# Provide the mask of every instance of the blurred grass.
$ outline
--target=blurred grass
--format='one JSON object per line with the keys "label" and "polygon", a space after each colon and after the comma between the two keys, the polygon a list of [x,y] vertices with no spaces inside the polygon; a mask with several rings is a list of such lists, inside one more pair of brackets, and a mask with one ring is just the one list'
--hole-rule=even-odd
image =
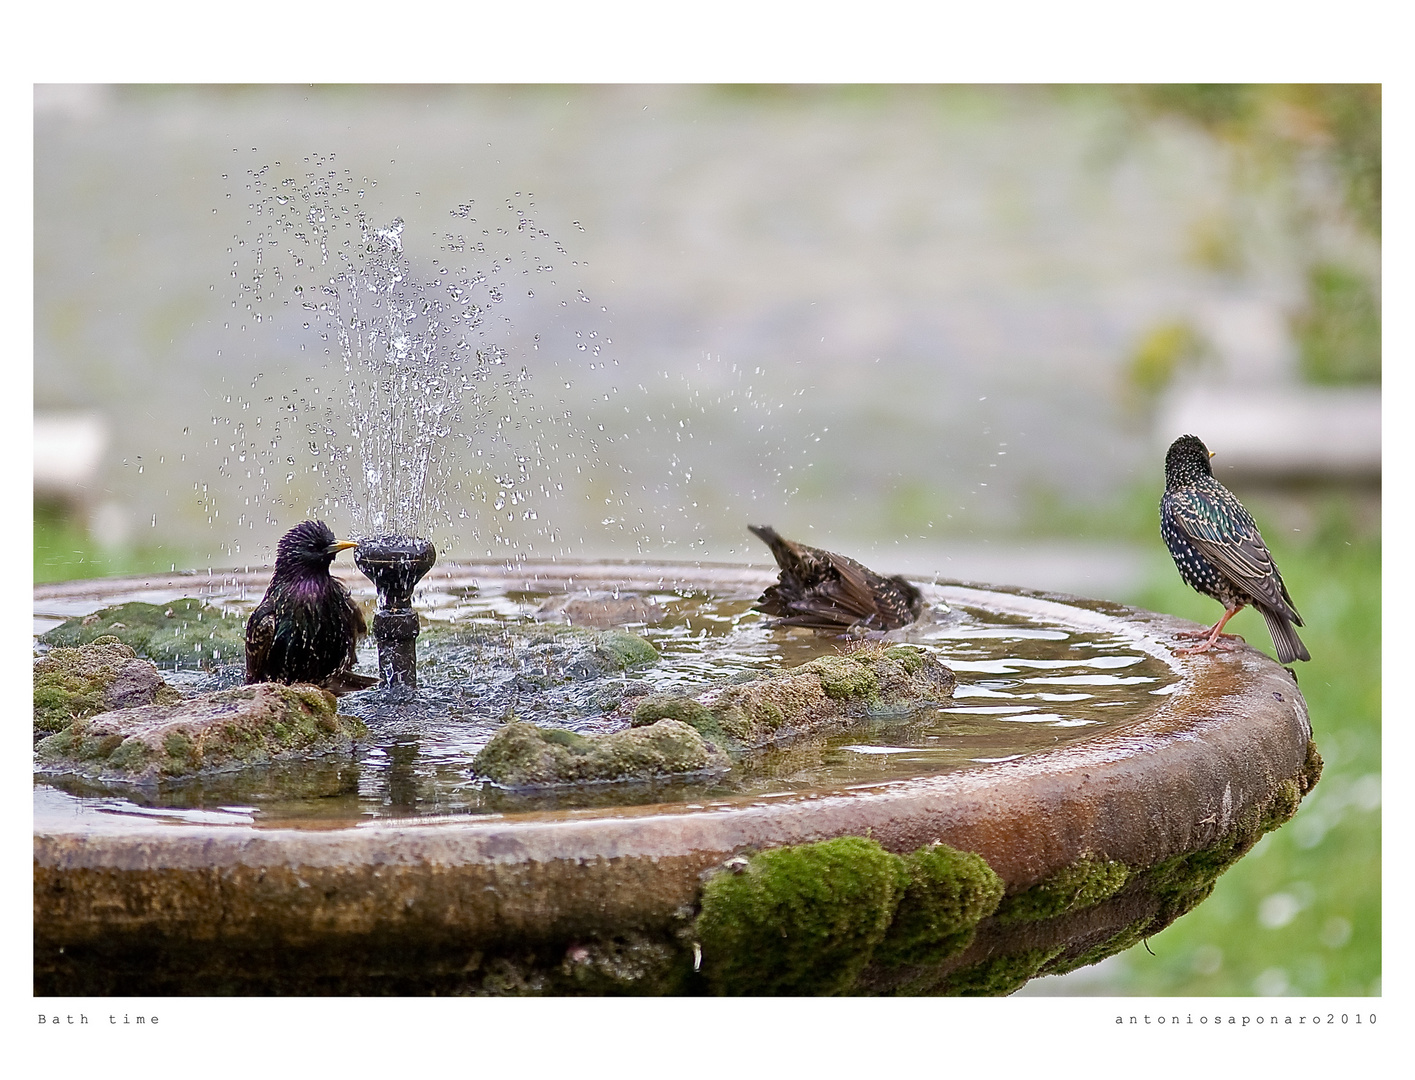
{"label": "blurred grass", "polygon": [[35,584],[87,578],[170,571],[179,566],[185,568],[189,557],[185,552],[175,553],[159,546],[151,547],[105,549],[96,544],[79,521],[59,508],[36,502],[34,506],[34,531],[33,554]]}
{"label": "blurred grass", "polygon": [[[1290,823],[1268,836],[1220,879],[1211,897],[1148,943],[1153,955],[1138,946],[1107,963],[1103,987],[1091,982],[1090,991],[1132,995],[1225,996],[1280,994],[1335,996],[1380,994],[1381,970],[1381,543],[1376,529],[1358,522],[1347,504],[1333,498],[1317,508],[1317,527],[1299,547],[1272,528],[1266,529],[1282,573],[1307,625],[1300,632],[1314,660],[1295,666],[1325,766],[1322,779]],[[1218,604],[1189,590],[1174,573],[1166,573],[1140,589],[1128,602],[1211,624],[1220,612]],[[1247,609],[1227,627],[1272,656],[1272,644],[1260,616]],[[1260,498],[1243,496],[1260,523],[1274,519]]]}

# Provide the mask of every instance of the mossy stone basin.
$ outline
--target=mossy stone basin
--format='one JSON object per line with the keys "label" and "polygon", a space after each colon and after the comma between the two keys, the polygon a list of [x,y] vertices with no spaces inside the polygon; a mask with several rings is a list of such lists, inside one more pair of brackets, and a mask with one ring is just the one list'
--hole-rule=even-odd
{"label": "mossy stone basin", "polygon": [[[1162,615],[1067,597],[939,582],[921,585],[930,599],[1107,635],[1163,663],[1174,678],[1131,719],[1048,749],[904,778],[673,801],[389,818],[229,824],[42,812],[37,789],[34,878],[35,992],[40,995],[183,994],[1005,994],[1034,977],[1094,963],[1158,931],[1208,896],[1218,875],[1294,812],[1321,772],[1307,711],[1293,674],[1251,647],[1193,656],[1173,655],[1174,633],[1194,624]],[[424,588],[474,581],[545,591],[687,589],[752,592],[774,579],[765,569],[690,564],[439,565]],[[203,578],[180,577],[36,587],[36,607],[140,592],[198,594]],[[264,588],[262,575],[228,575],[210,586]]]}

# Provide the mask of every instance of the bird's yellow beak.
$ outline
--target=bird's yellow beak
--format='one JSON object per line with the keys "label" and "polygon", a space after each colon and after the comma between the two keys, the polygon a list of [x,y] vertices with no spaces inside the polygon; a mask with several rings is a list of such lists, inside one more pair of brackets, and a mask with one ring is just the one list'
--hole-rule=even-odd
{"label": "bird's yellow beak", "polygon": [[1211,458],[1215,456],[1215,452],[1211,451],[1209,453],[1209,457]]}
{"label": "bird's yellow beak", "polygon": [[330,554],[336,554],[341,551],[359,546],[356,541],[343,540],[345,541],[336,541],[325,550]]}

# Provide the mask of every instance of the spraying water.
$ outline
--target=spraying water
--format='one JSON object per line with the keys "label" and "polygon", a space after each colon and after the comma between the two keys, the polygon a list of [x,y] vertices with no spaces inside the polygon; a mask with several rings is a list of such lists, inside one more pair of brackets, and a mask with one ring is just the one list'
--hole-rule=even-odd
{"label": "spraying water", "polygon": [[255,271],[251,279],[252,308],[298,305],[302,326],[328,344],[338,382],[322,395],[315,391],[289,406],[306,421],[316,471],[345,506],[358,536],[414,536],[453,521],[452,494],[465,503],[464,471],[452,463],[466,454],[485,461],[492,444],[504,446],[489,471],[497,502],[521,503],[537,455],[532,447],[510,447],[508,441],[529,396],[529,370],[509,363],[510,319],[492,314],[506,300],[513,275],[553,269],[539,249],[564,250],[522,210],[508,204],[506,227],[479,227],[469,202],[450,212],[456,227],[444,233],[428,273],[420,273],[404,242],[405,222],[397,217],[384,224],[372,219],[359,202],[373,182],[357,186],[350,173],[316,157],[302,177],[279,177],[270,166],[252,172]]}
{"label": "spraying water", "polygon": [[[509,332],[510,320],[490,316],[505,300],[512,277],[555,270],[541,255],[547,243],[562,255],[564,249],[512,203],[510,228],[477,228],[468,202],[451,211],[458,230],[444,233],[429,275],[420,275],[404,244],[404,219],[379,224],[362,207],[351,176],[317,158],[303,177],[278,177],[270,166],[252,172],[254,260],[249,306],[256,322],[263,321],[266,302],[275,298],[283,309],[298,304],[304,330],[313,330],[329,345],[340,379],[330,394],[317,387],[288,408],[307,422],[314,470],[332,487],[360,540],[358,565],[377,584],[380,603],[374,622],[383,682],[416,685],[412,588],[437,558],[427,534],[433,522],[450,523],[453,501],[465,516],[465,470],[457,464],[457,449],[486,460],[487,444],[507,443],[525,409],[529,371],[508,364],[508,348],[488,331]],[[525,501],[532,469],[541,455],[512,449],[513,469],[491,467],[496,513]]]}

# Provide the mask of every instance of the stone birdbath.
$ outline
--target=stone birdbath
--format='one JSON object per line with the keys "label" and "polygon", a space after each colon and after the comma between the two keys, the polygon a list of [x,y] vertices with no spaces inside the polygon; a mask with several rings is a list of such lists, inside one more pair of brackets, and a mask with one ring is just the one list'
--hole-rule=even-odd
{"label": "stone birdbath", "polygon": [[[371,765],[352,780],[363,803],[323,800],[313,788],[281,815],[192,795],[118,812],[112,793],[41,775],[35,789],[34,957],[36,994],[1008,994],[1035,977],[1090,965],[1155,933],[1205,899],[1221,872],[1292,815],[1321,772],[1305,704],[1292,674],[1251,647],[1188,657],[1173,654],[1174,633],[1193,623],[1112,604],[952,582],[919,582],[942,622],[972,612],[965,637],[924,641],[957,674],[957,686],[912,744],[891,728],[872,745],[803,739],[773,747],[770,767],[734,758],[730,773],[758,771],[735,788],[721,777],[674,783],[569,788],[526,794],[494,787],[399,814],[395,760],[384,769],[383,803],[368,795]],[[761,568],[664,564],[448,564],[436,566],[422,584],[427,595],[492,597],[500,604],[581,597],[736,597],[739,614],[775,575]],[[1065,649],[1082,639],[1151,674],[1110,681],[1116,694],[1128,694],[1123,720],[1070,727],[1064,718],[1030,726],[1033,741],[1019,752],[929,757],[989,711],[1007,718],[990,673],[1009,669],[968,649],[1012,631],[1048,638],[1060,659],[1034,661],[1033,698],[1078,699],[1105,674],[1065,675]],[[84,614],[123,599],[260,595],[260,574],[68,583],[35,588],[35,612]],[[590,734],[631,723],[647,699],[628,697]],[[344,775],[357,762],[345,757],[307,766]],[[436,604],[422,608],[425,643],[435,638]],[[865,763],[853,772],[816,766],[840,757]],[[429,686],[449,661],[420,661]],[[406,767],[403,784],[417,786],[423,764]],[[786,677],[817,678],[785,659]],[[637,619],[656,601],[635,599]],[[676,641],[695,648],[691,625]],[[390,736],[387,760],[405,744]]]}

